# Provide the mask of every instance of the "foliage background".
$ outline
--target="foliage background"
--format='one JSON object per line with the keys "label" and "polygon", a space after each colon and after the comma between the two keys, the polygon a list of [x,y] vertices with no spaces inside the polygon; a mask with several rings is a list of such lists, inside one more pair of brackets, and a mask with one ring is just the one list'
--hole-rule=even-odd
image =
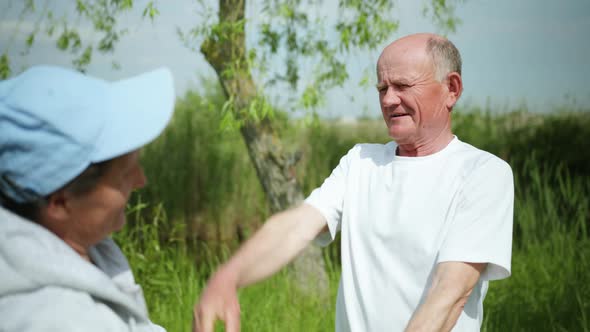
{"label": "foliage background", "polygon": [[[589,330],[590,296],[590,243],[588,231],[590,224],[590,152],[582,147],[590,138],[590,118],[587,110],[573,112],[563,108],[550,115],[531,114],[525,109],[516,109],[494,115],[489,109],[455,109],[453,124],[455,132],[462,140],[493,153],[508,161],[514,170],[516,191],[513,255],[513,275],[508,279],[491,283],[485,306],[484,331],[585,331]],[[211,101],[224,102],[213,90],[206,97],[192,92],[179,100],[173,122],[163,135],[143,151],[142,158],[150,184],[133,196],[127,229],[115,236],[130,258],[138,278],[144,287],[152,318],[172,331],[186,331],[190,324],[192,306],[212,269],[228,257],[240,241],[248,237],[268,215],[268,207],[239,135],[233,130],[219,130],[221,118],[215,107],[208,108]],[[334,325],[334,305],[340,270],[338,243],[334,243],[323,251],[330,275],[331,303],[321,303],[298,292],[288,274],[283,272],[263,283],[241,291],[243,331],[331,331]],[[306,194],[322,182],[346,151],[358,142],[384,142],[388,140],[382,120],[370,117],[351,124],[320,120],[307,124],[277,112],[282,134],[281,138],[286,145],[303,150],[304,157],[297,169],[297,176]]]}

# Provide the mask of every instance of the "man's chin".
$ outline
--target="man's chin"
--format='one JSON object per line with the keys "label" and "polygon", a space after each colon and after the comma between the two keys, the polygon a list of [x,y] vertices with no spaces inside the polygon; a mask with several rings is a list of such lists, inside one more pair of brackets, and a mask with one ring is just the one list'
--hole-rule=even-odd
{"label": "man's chin", "polygon": [[389,131],[389,135],[392,140],[399,144],[403,144],[404,143],[411,137],[411,133],[406,130],[398,130],[392,129],[390,126]]}
{"label": "man's chin", "polygon": [[390,137],[396,141],[401,140],[405,138],[411,137],[414,134],[415,130],[415,126],[412,124],[405,123],[401,123],[397,122],[399,123],[389,123],[388,128],[388,133]]}

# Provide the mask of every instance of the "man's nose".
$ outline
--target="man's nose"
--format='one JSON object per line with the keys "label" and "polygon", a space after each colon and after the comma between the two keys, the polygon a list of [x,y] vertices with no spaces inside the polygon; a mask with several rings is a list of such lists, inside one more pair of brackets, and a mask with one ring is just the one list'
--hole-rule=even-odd
{"label": "man's nose", "polygon": [[395,87],[389,86],[382,97],[382,105],[386,107],[398,105],[402,102],[399,95],[399,91],[396,91]]}

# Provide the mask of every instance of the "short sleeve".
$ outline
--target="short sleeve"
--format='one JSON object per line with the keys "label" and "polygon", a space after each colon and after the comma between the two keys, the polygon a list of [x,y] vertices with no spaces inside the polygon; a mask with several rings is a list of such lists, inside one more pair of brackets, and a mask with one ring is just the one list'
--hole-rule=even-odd
{"label": "short sleeve", "polygon": [[319,235],[314,242],[318,245],[325,246],[333,241],[340,227],[343,207],[344,197],[346,190],[346,181],[351,159],[358,145],[349,150],[346,155],[342,157],[339,163],[328,178],[326,178],[321,186],[317,188],[306,198],[305,203],[310,205],[319,210],[326,220],[328,226],[329,232],[325,232]]}
{"label": "short sleeve", "polygon": [[439,253],[438,262],[453,261],[458,261],[474,263],[488,263],[486,270],[482,273],[481,280],[494,280],[506,278],[510,275],[511,267],[514,191],[513,176],[509,165],[497,157],[493,157],[481,165],[468,176],[459,196],[459,201],[451,224]]}

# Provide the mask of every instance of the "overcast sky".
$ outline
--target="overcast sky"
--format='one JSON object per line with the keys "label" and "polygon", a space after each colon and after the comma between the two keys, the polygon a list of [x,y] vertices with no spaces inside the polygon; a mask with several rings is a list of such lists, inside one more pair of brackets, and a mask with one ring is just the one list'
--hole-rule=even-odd
{"label": "overcast sky", "polygon": [[[526,103],[531,111],[549,111],[556,106],[573,103],[590,108],[590,0],[545,1],[541,0],[499,1],[467,0],[457,8],[456,15],[463,21],[456,32],[448,35],[461,51],[463,59],[463,74],[465,90],[461,101],[463,105],[490,105],[495,112]],[[214,77],[214,73],[200,54],[194,53],[184,47],[175,33],[177,28],[189,29],[198,18],[195,0],[157,1],[160,14],[155,23],[141,19],[141,10],[147,1],[135,0],[137,11],[127,14],[121,21],[130,30],[118,45],[114,54],[109,56],[95,55],[88,70],[89,74],[108,79],[116,79],[136,74],[160,66],[169,66],[174,73],[178,95],[182,96],[187,89],[198,89],[202,83],[200,77]],[[34,23],[34,17],[27,17],[19,22],[19,1],[0,0],[0,53],[9,53],[15,73],[33,64],[55,64],[69,66],[71,58],[55,49],[55,41],[40,34],[29,55],[21,56],[23,42]],[[358,83],[364,70],[373,68],[380,50],[351,55],[347,64],[351,77],[344,87],[332,90],[327,97],[327,102],[320,114],[333,117],[344,116],[375,115],[379,113],[376,90],[371,87],[360,87]],[[399,1],[394,17],[400,20],[400,29],[391,36],[391,40],[410,33],[438,30],[421,13],[422,1]],[[76,22],[84,35],[97,37],[83,22]],[[65,1],[56,1],[55,12],[64,11]],[[122,66],[118,71],[111,68],[113,59]],[[256,13],[257,7],[251,6],[248,13]]]}

